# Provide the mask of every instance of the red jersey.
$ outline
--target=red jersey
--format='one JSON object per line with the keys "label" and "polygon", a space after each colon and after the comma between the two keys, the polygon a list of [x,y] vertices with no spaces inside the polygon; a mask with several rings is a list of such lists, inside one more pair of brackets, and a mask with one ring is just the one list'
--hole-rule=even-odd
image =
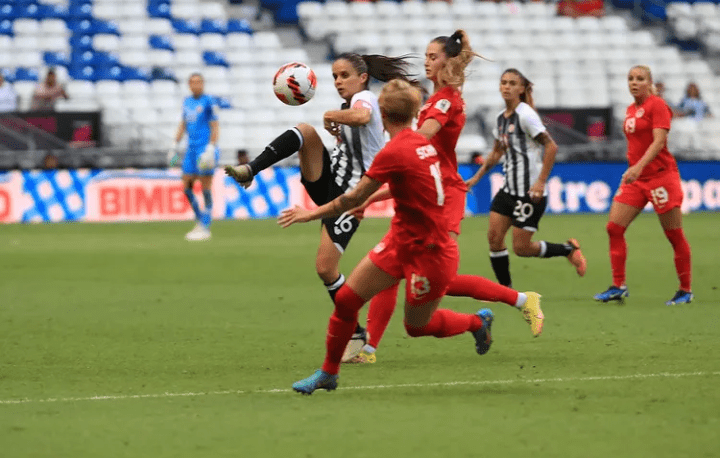
{"label": "red jersey", "polygon": [[457,158],[455,149],[461,132],[466,122],[465,103],[458,90],[450,86],[445,86],[430,97],[420,110],[417,125],[421,127],[426,119],[435,119],[442,127],[430,140],[440,156],[440,161],[444,179],[443,183],[446,187],[454,186],[467,192],[467,188],[458,172]]}
{"label": "red jersey", "polygon": [[[670,130],[672,113],[666,102],[661,98],[651,94],[639,107],[634,103],[627,107],[623,128],[627,141],[628,148],[627,153],[628,162],[630,166],[635,165],[643,156],[653,141],[653,129],[660,128]],[[644,180],[660,172],[668,170],[677,170],[677,165],[675,159],[669,151],[666,141],[659,153],[644,169],[639,179]]]}
{"label": "red jersey", "polygon": [[408,128],[403,130],[390,140],[381,151],[377,153],[370,168],[365,175],[374,180],[388,183],[390,192],[395,202],[395,214],[391,223],[390,233],[395,244],[399,247],[408,249],[425,247],[431,244],[443,246],[450,242],[444,210],[444,191],[438,154],[436,150],[425,137]]}

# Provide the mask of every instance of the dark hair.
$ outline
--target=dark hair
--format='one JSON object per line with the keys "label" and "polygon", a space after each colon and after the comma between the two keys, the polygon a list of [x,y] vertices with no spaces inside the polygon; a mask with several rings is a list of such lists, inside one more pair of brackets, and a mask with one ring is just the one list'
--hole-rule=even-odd
{"label": "dark hair", "polygon": [[[356,53],[343,53],[336,57],[335,61],[342,60],[348,61],[359,74],[367,73],[370,76],[380,81],[385,82],[395,79],[400,79],[409,83],[415,86],[419,86],[419,81],[413,78],[413,74],[409,73],[408,69],[411,65],[409,59],[413,56],[407,55],[396,57],[390,57],[376,54],[370,55],[360,55]],[[369,78],[366,84],[366,89],[369,84]]]}
{"label": "dark hair", "polygon": [[443,51],[447,57],[447,61],[444,67],[440,71],[438,75],[438,82],[443,85],[449,85],[457,88],[461,88],[465,81],[465,70],[474,57],[483,57],[473,51],[467,34],[464,30],[458,29],[450,36],[440,36],[433,39],[430,43],[437,43],[443,46]]}
{"label": "dark hair", "polygon": [[520,95],[520,100],[528,104],[534,109],[534,103],[532,95],[533,83],[527,78],[518,70],[514,68],[509,68],[504,71],[502,75],[509,73],[515,74],[520,78],[521,82],[525,89]]}

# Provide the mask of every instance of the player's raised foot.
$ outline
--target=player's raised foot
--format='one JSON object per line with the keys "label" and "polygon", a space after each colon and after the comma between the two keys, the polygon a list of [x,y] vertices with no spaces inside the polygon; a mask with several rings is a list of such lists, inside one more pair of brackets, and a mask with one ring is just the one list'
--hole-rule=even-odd
{"label": "player's raised foot", "polygon": [[691,303],[694,298],[693,293],[689,291],[679,290],[675,294],[672,299],[666,302],[666,305],[668,306]]}
{"label": "player's raised foot", "polygon": [[328,391],[332,391],[336,389],[338,384],[337,381],[339,377],[337,374],[333,375],[325,372],[321,370],[317,370],[312,376],[294,383],[293,382],[292,389],[300,393],[309,395],[318,389],[324,389]]}
{"label": "player's raised foot", "polygon": [[475,339],[476,345],[476,351],[479,355],[483,355],[488,352],[492,343],[491,326],[494,319],[493,312],[489,309],[485,308],[480,310],[476,313],[483,323],[482,327],[472,333]]}
{"label": "player's raised foot", "polygon": [[210,240],[212,236],[210,231],[207,227],[200,225],[200,229],[192,231],[186,235],[186,241],[203,241]]}
{"label": "player's raised foot", "polygon": [[596,301],[600,301],[606,303],[610,301],[617,301],[623,303],[625,298],[629,296],[629,293],[626,286],[618,287],[613,285],[609,287],[606,291],[595,295],[594,298]]}
{"label": "player's raised foot", "polygon": [[351,364],[373,364],[377,361],[375,352],[371,353],[365,350],[363,350],[347,362]]}
{"label": "player's raised foot", "polygon": [[188,240],[191,235],[196,233],[202,230],[202,224],[199,222],[197,222],[193,228],[185,235],[185,239]]}
{"label": "player's raised foot", "polygon": [[585,275],[587,267],[587,263],[586,259],[581,250],[579,242],[575,239],[570,239],[566,242],[571,245],[573,249],[567,257],[570,263],[575,267],[577,273],[581,278]]}
{"label": "player's raised foot", "polygon": [[527,298],[526,302],[521,309],[525,321],[530,324],[532,333],[534,337],[538,337],[542,333],[544,322],[544,315],[540,306],[540,301],[541,295],[534,292],[526,292]]}
{"label": "player's raised foot", "polygon": [[341,361],[343,363],[347,363],[356,356],[362,351],[364,346],[368,343],[369,339],[369,334],[365,328],[360,327],[352,336],[346,347],[343,355]]}
{"label": "player's raised foot", "polygon": [[243,188],[247,189],[251,184],[254,176],[251,167],[247,164],[243,164],[238,166],[224,166],[225,173],[239,183]]}

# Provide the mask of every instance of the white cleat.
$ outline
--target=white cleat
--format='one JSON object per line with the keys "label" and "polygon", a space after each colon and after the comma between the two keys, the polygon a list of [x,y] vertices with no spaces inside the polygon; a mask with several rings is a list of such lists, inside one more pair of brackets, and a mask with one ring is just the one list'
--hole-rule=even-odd
{"label": "white cleat", "polygon": [[186,235],[185,239],[188,241],[201,241],[210,240],[212,236],[210,230],[202,226],[198,228],[194,229]]}

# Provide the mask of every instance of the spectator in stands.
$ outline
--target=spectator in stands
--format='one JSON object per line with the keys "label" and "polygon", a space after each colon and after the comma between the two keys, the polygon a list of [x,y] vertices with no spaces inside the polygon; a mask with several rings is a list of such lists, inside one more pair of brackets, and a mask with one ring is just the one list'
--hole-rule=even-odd
{"label": "spectator in stands", "polygon": [[558,14],[571,17],[590,16],[600,17],[604,16],[604,4],[603,0],[560,0],[558,3]]}
{"label": "spectator in stands", "polygon": [[56,100],[62,97],[63,98],[68,99],[69,97],[65,91],[64,87],[58,83],[55,71],[53,68],[49,69],[43,82],[38,84],[35,89],[32,97],[31,110],[46,111],[53,111],[54,109]]}
{"label": "spectator in stands", "polygon": [[43,168],[46,170],[53,170],[58,168],[59,164],[58,157],[51,153],[49,153],[44,157],[43,162]]}
{"label": "spectator in stands", "polygon": [[17,110],[17,95],[14,90],[10,83],[5,82],[4,76],[0,72],[0,112],[12,112]]}
{"label": "spectator in stands", "polygon": [[712,116],[708,104],[702,100],[698,86],[692,82],[687,85],[686,94],[675,109],[675,115],[679,117],[689,117],[696,121],[699,121],[706,117]]}
{"label": "spectator in stands", "polygon": [[249,158],[248,153],[246,149],[238,149],[237,152],[237,161],[238,165],[241,165],[249,163]]}

